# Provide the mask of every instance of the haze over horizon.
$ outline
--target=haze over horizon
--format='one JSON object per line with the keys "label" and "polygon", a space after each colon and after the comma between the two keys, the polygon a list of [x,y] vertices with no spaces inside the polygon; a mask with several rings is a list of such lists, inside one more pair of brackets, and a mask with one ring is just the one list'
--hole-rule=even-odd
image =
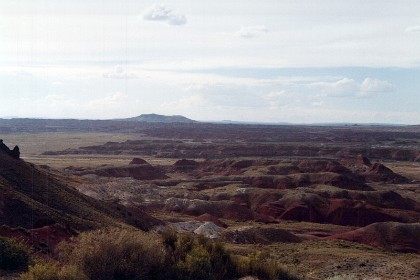
{"label": "haze over horizon", "polygon": [[419,124],[420,116],[420,2],[412,0],[368,1],[277,1],[216,1],[168,0],[163,4],[155,1],[77,0],[69,2],[47,0],[31,1],[18,1],[6,0],[0,2],[0,116],[51,118],[106,119],[131,117],[149,113],[168,115],[182,115],[192,119],[204,121],[225,120],[261,122],[320,123],[386,123]]}

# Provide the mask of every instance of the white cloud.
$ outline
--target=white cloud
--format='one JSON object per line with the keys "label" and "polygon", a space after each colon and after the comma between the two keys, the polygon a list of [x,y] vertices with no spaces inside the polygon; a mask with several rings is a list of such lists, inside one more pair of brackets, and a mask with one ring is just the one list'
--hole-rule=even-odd
{"label": "white cloud", "polygon": [[321,95],[329,97],[348,97],[352,96],[367,97],[376,94],[388,92],[391,92],[395,90],[395,86],[387,81],[377,79],[369,78],[369,77],[364,79],[362,83],[359,83],[352,79],[344,78],[334,82],[318,82],[309,84],[309,88],[314,89],[320,91]]}
{"label": "white cloud", "polygon": [[272,91],[270,85],[265,85],[262,83],[252,85],[242,84],[236,84],[234,80],[232,83],[220,83],[210,84],[204,87],[200,92],[212,106],[239,107],[244,108],[255,107],[259,107],[261,108],[266,106],[266,102],[262,97],[262,92]]}
{"label": "white cloud", "polygon": [[117,66],[111,71],[103,74],[104,79],[105,78],[118,79],[123,79],[136,78],[136,75],[133,73],[127,73],[125,69],[121,66]]}
{"label": "white cloud", "polygon": [[[122,5],[117,1],[100,1],[104,5],[97,5],[98,1],[85,1],[77,0],[65,5],[52,5],[40,8],[33,0],[24,4],[5,4],[20,1],[0,1],[1,20],[0,25],[0,61],[13,64],[17,62],[37,64],[79,63],[116,61],[126,56],[130,61],[139,61],[167,69],[169,64],[175,68],[195,66],[200,67],[251,67],[255,65],[282,67],[336,67],[357,66],[380,67],[418,67],[420,63],[420,50],[417,36],[409,36],[403,32],[418,32],[420,23],[416,22],[420,9],[420,0],[409,0],[410,4],[401,5],[398,1],[386,1],[379,12],[377,1],[358,1],[364,4],[344,4],[340,1],[325,1],[321,4],[311,1],[269,1],[263,5],[258,1],[247,1],[245,6],[236,1],[171,1],[166,5],[151,5],[153,1],[129,1],[130,5]],[[165,24],[185,24],[187,20],[192,23],[179,34],[168,28],[149,22]],[[265,44],[244,44],[239,38],[252,38],[260,34]],[[236,30],[239,37],[233,40]],[[227,27],[234,27],[227,33]]]}
{"label": "white cloud", "polygon": [[52,81],[51,84],[52,86],[57,87],[62,85],[63,83],[60,81]]}
{"label": "white cloud", "polygon": [[88,104],[92,107],[103,106],[101,107],[108,106],[116,105],[120,103],[121,103],[128,97],[127,94],[126,94],[122,92],[117,92],[112,95],[107,96],[103,98],[91,100]]}
{"label": "white cloud", "polygon": [[323,94],[327,96],[338,97],[342,97],[352,95],[358,92],[360,86],[359,85],[355,80],[347,78],[344,78],[334,82],[318,82],[309,84],[310,88],[318,90]]}
{"label": "white cloud", "polygon": [[388,82],[389,81],[383,81],[378,79],[374,79],[367,77],[362,83],[360,87],[359,96],[368,96],[374,94],[386,92],[391,92],[395,90],[395,86]]}
{"label": "white cloud", "polygon": [[268,30],[266,26],[262,25],[257,25],[253,26],[249,26],[243,27],[235,33],[236,36],[248,39],[260,36],[261,35],[268,32]]}
{"label": "white cloud", "polygon": [[192,83],[184,86],[181,88],[185,91],[198,92],[206,90],[207,86],[207,85],[200,83]]}
{"label": "white cloud", "polygon": [[271,100],[269,99],[278,98],[283,98],[287,96],[287,94],[283,89],[282,91],[276,92],[271,92],[266,95],[265,94],[265,98]]}
{"label": "white cloud", "polygon": [[420,25],[415,25],[411,26],[408,26],[405,30],[406,33],[420,33]]}
{"label": "white cloud", "polygon": [[314,101],[316,102],[312,102],[311,105],[315,107],[320,107],[324,106],[324,102],[322,101]]}
{"label": "white cloud", "polygon": [[185,97],[175,101],[170,102],[166,102],[160,105],[160,107],[166,111],[169,111],[173,113],[178,113],[183,111],[183,110],[202,108],[208,105],[207,101],[201,96],[199,95],[194,95],[186,97]]}
{"label": "white cloud", "polygon": [[185,15],[180,14],[170,9],[163,5],[157,5],[155,4],[144,11],[143,16],[142,14],[143,19],[153,21],[162,21],[168,23],[166,24],[175,25],[182,25],[186,23],[187,21]]}
{"label": "white cloud", "polygon": [[65,96],[62,95],[52,94],[50,95],[45,96],[45,100],[49,102],[58,102],[56,101],[60,102],[64,101],[66,99]]}
{"label": "white cloud", "polygon": [[285,102],[288,98],[289,97],[285,90],[281,90],[283,91],[275,92],[271,92],[267,94],[264,95],[263,98],[268,104],[270,109],[276,109],[280,107],[286,105],[284,104],[289,102],[287,101]]}

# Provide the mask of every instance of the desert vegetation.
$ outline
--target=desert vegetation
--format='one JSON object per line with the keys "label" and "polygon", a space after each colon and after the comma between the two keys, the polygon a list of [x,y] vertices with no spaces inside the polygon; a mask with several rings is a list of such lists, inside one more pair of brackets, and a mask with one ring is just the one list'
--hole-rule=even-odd
{"label": "desert vegetation", "polygon": [[30,258],[28,250],[22,245],[12,239],[6,238],[0,236],[0,269],[9,271],[20,270],[26,269],[30,262]]}
{"label": "desert vegetation", "polygon": [[29,267],[27,272],[21,274],[20,279],[24,280],[83,279],[103,279],[107,280],[118,279],[177,279],[181,280],[204,279],[212,280],[221,279],[237,279],[243,276],[252,275],[262,279],[272,280],[277,279],[299,279],[285,271],[273,260],[259,252],[253,252],[246,256],[235,256],[228,252],[221,243],[211,241],[202,236],[194,236],[190,234],[181,235],[169,229],[165,230],[160,237],[154,234],[147,234],[132,230],[113,228],[83,233],[69,241],[61,244],[58,249],[59,257],[57,261],[44,262],[40,261]]}

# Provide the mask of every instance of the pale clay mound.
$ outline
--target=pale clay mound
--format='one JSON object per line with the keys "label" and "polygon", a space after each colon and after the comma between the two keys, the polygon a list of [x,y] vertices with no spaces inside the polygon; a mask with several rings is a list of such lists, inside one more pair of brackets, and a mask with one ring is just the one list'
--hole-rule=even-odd
{"label": "pale clay mound", "polygon": [[225,229],[221,227],[220,227],[215,224],[211,222],[206,222],[200,226],[195,230],[194,229],[194,233],[203,235],[207,237],[212,239],[217,238],[219,237],[221,233],[225,231]]}

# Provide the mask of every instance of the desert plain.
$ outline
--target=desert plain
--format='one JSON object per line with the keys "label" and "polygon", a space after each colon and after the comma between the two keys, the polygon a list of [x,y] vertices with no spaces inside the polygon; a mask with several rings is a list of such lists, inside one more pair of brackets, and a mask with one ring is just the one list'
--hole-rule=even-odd
{"label": "desert plain", "polygon": [[[41,120],[30,124],[13,126],[0,136],[7,145],[19,145],[21,159],[74,190],[95,200],[126,207],[131,212],[146,213],[154,221],[138,227],[159,233],[165,227],[170,227],[179,233],[190,232],[220,241],[234,254],[245,255],[252,251],[266,252],[287,270],[304,279],[419,279],[420,273],[420,126],[352,125],[282,125],[206,123],[194,122],[179,123],[106,121],[94,124],[81,121],[79,125],[68,124],[52,125]],[[23,217],[19,223],[7,218],[3,206],[2,225],[30,227]],[[57,222],[56,218],[40,219],[38,228],[51,226]]]}

